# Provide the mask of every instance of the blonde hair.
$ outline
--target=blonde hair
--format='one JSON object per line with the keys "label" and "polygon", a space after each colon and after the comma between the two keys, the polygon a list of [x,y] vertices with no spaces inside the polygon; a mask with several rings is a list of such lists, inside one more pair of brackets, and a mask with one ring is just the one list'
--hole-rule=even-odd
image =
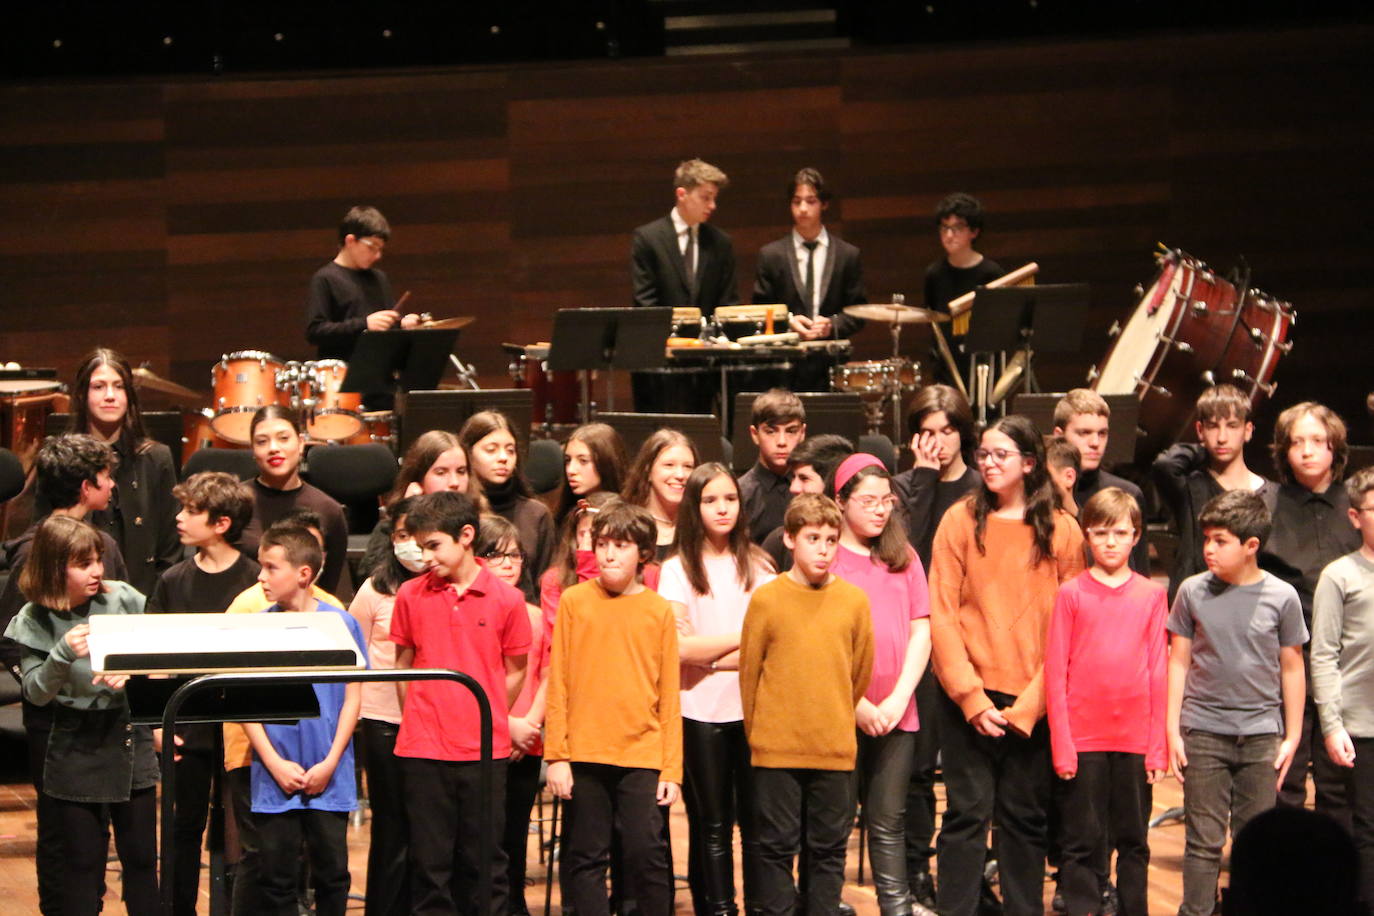
{"label": "blonde hair", "polygon": [[689,191],[701,184],[715,184],[720,190],[728,186],[729,180],[726,174],[718,168],[700,159],[695,158],[680,162],[674,173],[674,188],[682,188]]}
{"label": "blonde hair", "polygon": [[103,558],[104,545],[99,533],[86,522],[62,515],[52,515],[43,521],[35,534],[29,554],[19,578],[19,589],[29,601],[53,610],[67,611],[72,609],[67,583],[67,570],[71,563],[92,557]]}
{"label": "blonde hair", "polygon": [[1054,412],[1053,421],[1055,426],[1062,429],[1066,428],[1075,416],[1082,415],[1100,416],[1110,419],[1111,411],[1105,399],[1094,390],[1082,388],[1069,390],[1058,402]]}

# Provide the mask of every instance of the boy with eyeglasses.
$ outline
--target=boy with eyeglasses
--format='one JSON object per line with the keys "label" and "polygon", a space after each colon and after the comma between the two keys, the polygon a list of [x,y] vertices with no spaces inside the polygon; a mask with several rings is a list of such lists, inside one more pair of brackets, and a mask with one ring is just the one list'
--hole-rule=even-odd
{"label": "boy with eyeglasses", "polygon": [[1141,535],[1142,514],[1135,500],[1119,488],[1107,488],[1094,495],[1082,508],[1080,520],[1092,553],[1092,567],[1060,586],[1049,627],[1044,666],[1045,687],[1054,769],[1063,786],[1058,798],[1060,812],[1061,884],[1068,914],[1098,913],[1108,877],[1101,869],[1116,848],[1120,915],[1147,914],[1148,816],[1151,806],[1151,785],[1161,779],[1167,767],[1164,719],[1166,704],[1166,590],[1128,567],[1129,554]]}
{"label": "boy with eyeglasses", "polygon": [[[957,192],[948,195],[939,202],[935,210],[934,219],[943,256],[927,266],[924,283],[924,302],[926,308],[949,313],[949,302],[1001,276],[1004,272],[1000,265],[973,248],[984,226],[984,209],[978,199],[966,193]],[[960,363],[961,372],[966,370],[963,340],[968,331],[969,319],[967,312],[950,324],[951,345]],[[943,360],[938,358],[932,364],[944,368]]]}
{"label": "boy with eyeglasses", "polygon": [[1360,892],[1366,907],[1374,902],[1374,468],[1365,468],[1352,475],[1345,487],[1350,502],[1349,521],[1361,536],[1362,546],[1329,564],[1321,574],[1313,598],[1313,619],[1311,649],[1311,677],[1313,694],[1329,759],[1349,774],[1350,803],[1356,843],[1360,857]]}

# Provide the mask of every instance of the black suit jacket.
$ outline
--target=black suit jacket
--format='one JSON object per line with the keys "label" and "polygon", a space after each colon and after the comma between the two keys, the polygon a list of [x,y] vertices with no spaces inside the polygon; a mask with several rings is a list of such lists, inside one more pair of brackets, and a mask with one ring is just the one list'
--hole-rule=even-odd
{"label": "black suit jacket", "polygon": [[737,304],[735,257],[731,240],[727,234],[707,223],[700,224],[697,235],[697,294],[694,300],[689,292],[683,255],[678,246],[678,238],[671,219],[666,216],[638,228],[632,233],[631,272],[633,287],[633,305],[647,307],[672,307],[699,306],[707,316],[718,306]]}
{"label": "black suit jacket", "polygon": [[[857,247],[829,232],[829,252],[820,279],[820,302],[819,315],[830,317],[835,338],[847,338],[865,324],[863,320],[844,315],[842,311],[846,306],[868,302],[863,285],[860,251]],[[792,313],[810,315],[810,306],[803,301],[802,289],[804,285],[794,254],[792,233],[770,243],[760,249],[752,301],[759,304],[784,303]]]}

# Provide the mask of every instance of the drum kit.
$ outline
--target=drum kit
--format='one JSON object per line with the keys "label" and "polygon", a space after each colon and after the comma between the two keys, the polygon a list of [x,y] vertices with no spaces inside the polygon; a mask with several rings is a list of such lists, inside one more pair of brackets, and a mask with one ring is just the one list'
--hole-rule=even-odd
{"label": "drum kit", "polygon": [[882,425],[886,404],[891,403],[893,443],[901,443],[901,408],[903,397],[916,390],[921,383],[920,364],[900,356],[900,337],[904,324],[929,324],[940,342],[945,341],[938,324],[950,321],[950,316],[933,310],[905,304],[904,295],[894,294],[890,302],[865,304],[846,307],[843,312],[848,316],[889,324],[892,341],[892,357],[881,360],[849,362],[836,366],[832,371],[832,385],[837,391],[858,393],[863,400],[869,434],[877,434]]}

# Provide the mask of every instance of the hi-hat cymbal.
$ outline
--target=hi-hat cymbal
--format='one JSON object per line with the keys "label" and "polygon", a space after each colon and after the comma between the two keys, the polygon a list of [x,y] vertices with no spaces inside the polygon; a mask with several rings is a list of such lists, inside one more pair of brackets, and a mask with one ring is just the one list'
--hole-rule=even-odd
{"label": "hi-hat cymbal", "polygon": [[209,401],[209,394],[195,391],[158,375],[151,370],[144,367],[139,367],[132,370],[135,381],[139,389],[162,394],[175,401],[191,406],[199,406]]}
{"label": "hi-hat cymbal", "polygon": [[461,329],[471,324],[477,320],[475,316],[460,316],[451,318],[434,320],[423,322],[418,326],[421,329]]}
{"label": "hi-hat cymbal", "polygon": [[869,303],[850,306],[843,309],[844,314],[852,317],[889,323],[927,323],[946,322],[950,320],[950,315],[929,309],[897,303]]}

